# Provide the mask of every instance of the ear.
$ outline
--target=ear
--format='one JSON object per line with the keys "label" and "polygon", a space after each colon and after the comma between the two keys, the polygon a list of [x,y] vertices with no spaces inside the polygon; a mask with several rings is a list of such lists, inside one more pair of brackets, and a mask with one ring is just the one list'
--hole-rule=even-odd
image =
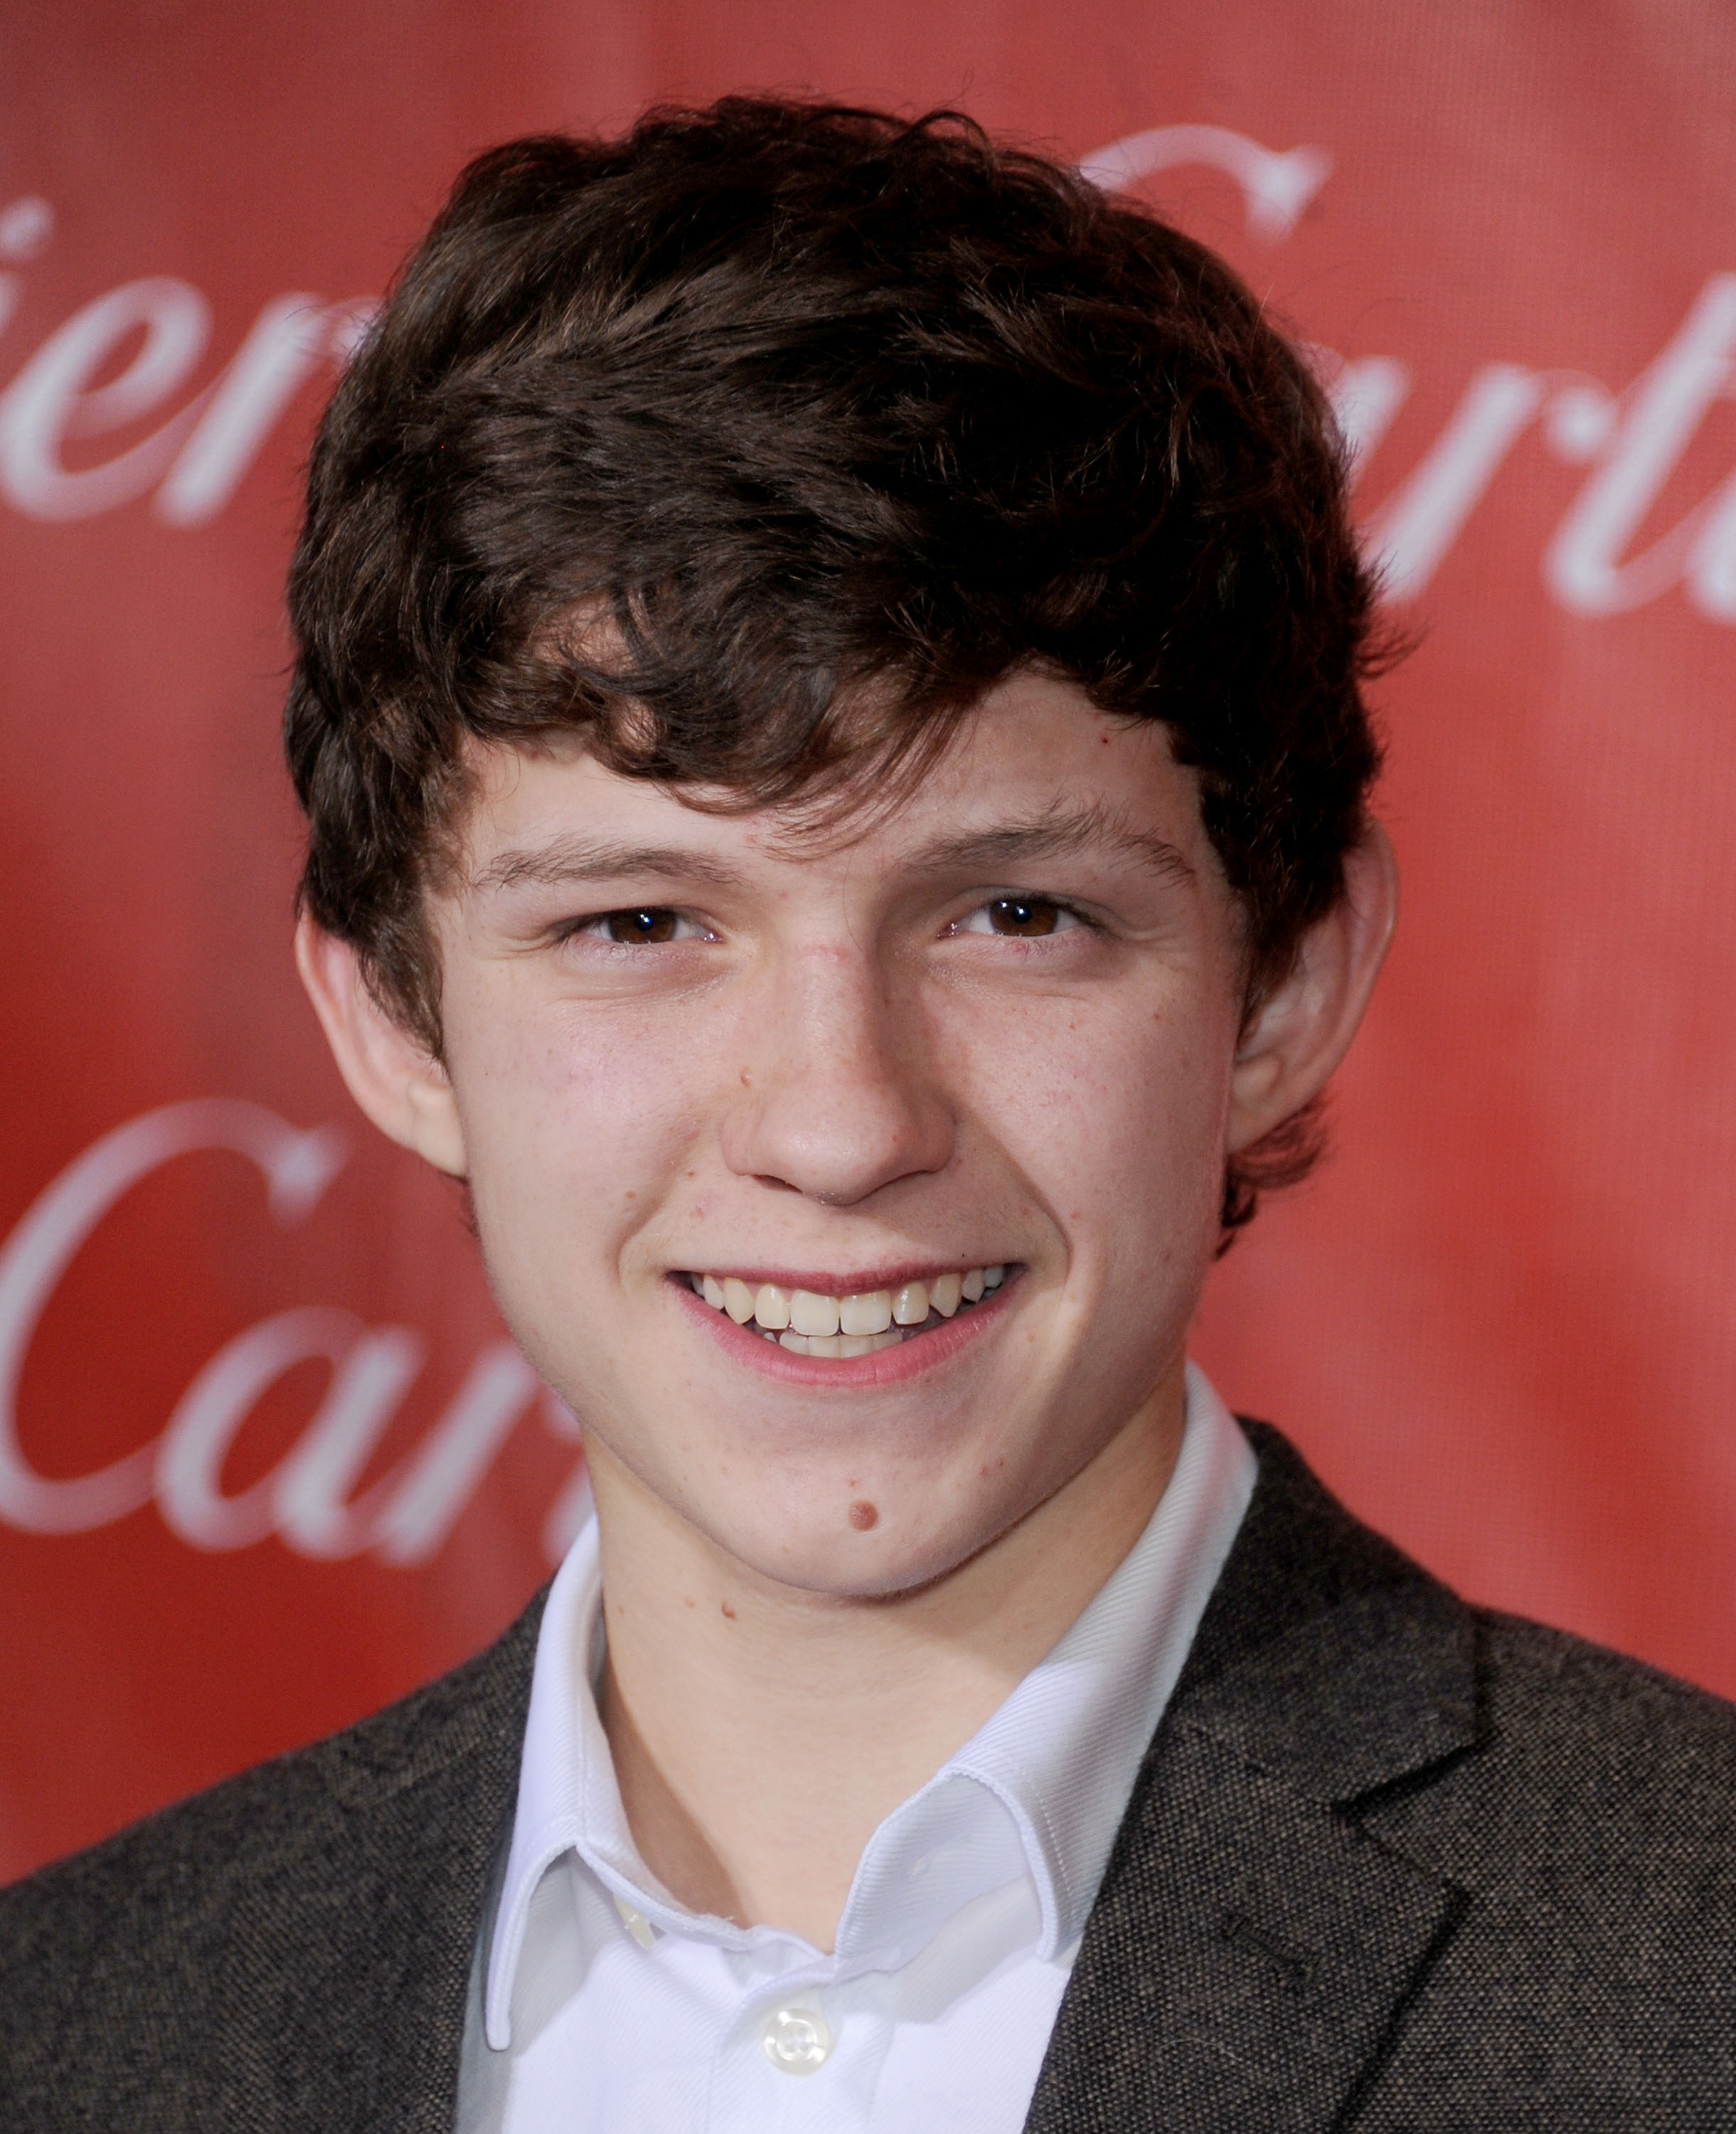
{"label": "ear", "polygon": [[1345,1054],[1357,1029],[1389,944],[1397,914],[1398,892],[1396,859],[1385,831],[1375,823],[1344,862],[1344,892],[1338,902],[1303,937],[1292,971],[1256,1008],[1242,1035],[1232,1072],[1227,1149],[1232,1155],[1243,1151],[1318,1095]]}
{"label": "ear", "polygon": [[358,954],[350,944],[325,931],[304,915],[297,925],[295,949],[297,968],[345,1084],[364,1114],[384,1133],[449,1175],[462,1178],[468,1168],[457,1110],[446,1070],[415,1035],[381,1004],[367,983]]}

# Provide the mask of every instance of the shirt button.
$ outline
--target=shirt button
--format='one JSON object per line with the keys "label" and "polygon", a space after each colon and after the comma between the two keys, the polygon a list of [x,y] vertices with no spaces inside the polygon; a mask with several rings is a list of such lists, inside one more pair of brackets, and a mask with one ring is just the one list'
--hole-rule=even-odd
{"label": "shirt button", "polygon": [[617,1894],[613,1899],[618,1913],[630,1937],[642,1948],[649,1952],[654,1946],[655,1938],[653,1930],[644,1914]]}
{"label": "shirt button", "polygon": [[767,2021],[763,2035],[764,2050],[773,2065],[786,2074],[804,2075],[817,2071],[829,2056],[834,2042],[824,2017],[817,2009],[798,2006],[784,2006],[774,2011]]}

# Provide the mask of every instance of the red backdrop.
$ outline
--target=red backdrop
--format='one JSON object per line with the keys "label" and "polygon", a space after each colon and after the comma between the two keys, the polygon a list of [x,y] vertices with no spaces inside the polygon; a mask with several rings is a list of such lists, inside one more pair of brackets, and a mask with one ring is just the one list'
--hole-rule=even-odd
{"label": "red backdrop", "polygon": [[0,1330],[0,1875],[20,1871],[230,1769],[346,1721],[475,1648],[543,1576],[573,1508],[571,1427],[506,1349],[451,1195],[354,1118],[292,978],[287,943],[298,835],[274,740],[286,648],[277,598],[308,429],[354,322],[472,151],[528,128],[618,127],[649,100],[776,84],[917,108],[946,100],[1138,188],[1227,253],[1320,351],[1362,451],[1358,504],[1420,649],[1380,693],[1407,905],[1395,958],[1335,1103],[1338,1155],[1313,1185],[1267,1211],[1213,1278],[1197,1348],[1231,1399],[1283,1421],[1349,1500],[1474,1596],[1563,1623],[1736,1693],[1736,1448],[1727,1417],[1736,1340],[1736,994],[1729,983],[1736,821],[1736,236],[1735,17],[1709,4],[1507,0],[1500,7],[1333,0],[885,0],[873,11],[766,0],[290,1],[270,8],[13,0],[0,25],[0,598],[5,601]]}

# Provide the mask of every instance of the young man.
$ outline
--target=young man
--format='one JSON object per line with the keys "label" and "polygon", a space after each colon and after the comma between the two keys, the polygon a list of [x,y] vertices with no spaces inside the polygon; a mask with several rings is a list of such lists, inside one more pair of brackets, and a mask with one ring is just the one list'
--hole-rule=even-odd
{"label": "young man", "polygon": [[1275,1432],[1233,1422],[1184,1353],[1205,1272],[1258,1190],[1306,1162],[1312,1104],[1354,1033],[1393,921],[1391,858],[1364,804],[1377,759],[1358,693],[1371,622],[1329,418],[1304,367],[1219,262],[1136,210],[957,123],[743,101],[647,120],[620,142],[522,142],[472,167],[339,390],[316,451],[291,601],[301,648],[287,741],[311,828],[300,968],[351,1090],[379,1127],[466,1185],[494,1294],[527,1354],[582,1421],[597,1508],[549,1593],[492,1651],[399,1707],[51,1870],[0,1905],[7,2128],[673,2130],[1701,2128],[1736,2124],[1731,1710],[1628,1663],[1464,1605],[1333,1504]]}

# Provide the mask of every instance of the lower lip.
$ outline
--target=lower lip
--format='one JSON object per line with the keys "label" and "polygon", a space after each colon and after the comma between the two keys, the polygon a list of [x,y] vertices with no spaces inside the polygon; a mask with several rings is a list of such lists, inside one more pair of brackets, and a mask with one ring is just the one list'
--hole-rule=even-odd
{"label": "lower lip", "polygon": [[855,1357],[820,1358],[803,1355],[742,1326],[708,1304],[692,1290],[685,1274],[671,1275],[668,1283],[678,1303],[697,1319],[731,1358],[767,1377],[795,1386],[861,1390],[901,1384],[952,1360],[998,1323],[1018,1279],[1010,1271],[1001,1287],[976,1304],[961,1310],[942,1325],[890,1347]]}

